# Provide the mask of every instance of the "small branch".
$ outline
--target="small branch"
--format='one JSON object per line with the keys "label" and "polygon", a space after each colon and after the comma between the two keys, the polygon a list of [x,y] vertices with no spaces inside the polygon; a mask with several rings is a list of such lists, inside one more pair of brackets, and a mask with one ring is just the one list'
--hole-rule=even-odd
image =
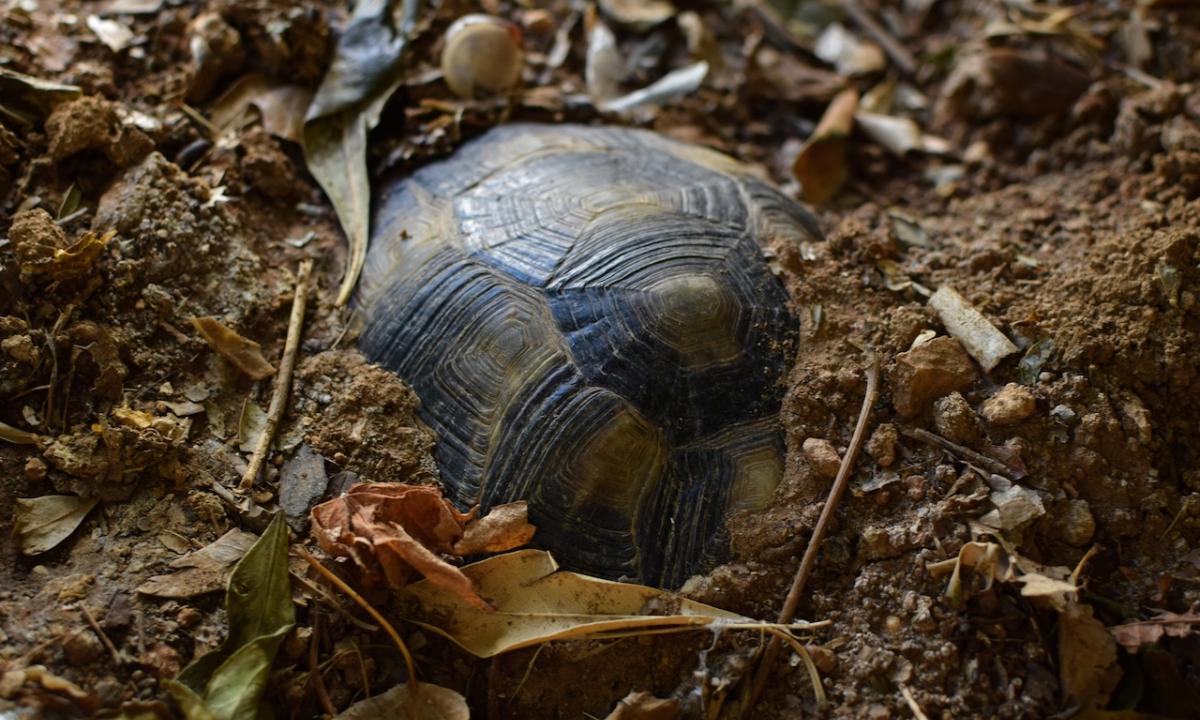
{"label": "small branch", "polygon": [[80,603],[78,607],[86,621],[91,628],[98,636],[102,643],[111,655],[116,666],[121,666],[124,661],[120,653],[111,640],[103,630],[95,618],[84,604]]}
{"label": "small branch", "polygon": [[[781,611],[777,622],[783,626],[792,622],[817,558],[820,548],[841,498],[847,488],[850,476],[864,442],[871,409],[878,398],[880,370],[878,360],[873,357],[866,372],[867,386],[860,412],[851,441],[825,503]],[[763,691],[781,647],[780,639],[774,636],[768,645],[754,677],[748,701],[742,708],[743,717],[752,709]]]}
{"label": "small branch", "polygon": [[284,351],[275,380],[265,426],[259,438],[239,488],[243,492],[252,486],[259,473],[269,451],[270,446],[287,405],[303,324],[313,263],[311,259],[305,259],[300,264]]}
{"label": "small branch", "polygon": [[912,54],[894,37],[854,0],[843,0],[842,7],[853,20],[882,47],[888,56],[905,75],[911,75],[916,71],[917,63]]}
{"label": "small branch", "polygon": [[322,670],[318,661],[318,648],[319,638],[322,628],[322,616],[318,611],[315,615],[308,651],[308,661],[310,676],[310,680],[322,708],[330,717],[337,716],[337,711],[329,695],[323,679]]}
{"label": "small branch", "polygon": [[414,659],[406,644],[393,626],[389,623],[385,617],[343,580],[327,568],[318,560],[303,548],[298,546],[293,546],[295,551],[327,580],[348,596],[361,607],[382,627],[399,649],[405,661],[408,673],[410,686],[415,692],[419,685],[416,675],[416,668]]}
{"label": "small branch", "polygon": [[943,449],[959,457],[969,460],[990,472],[1011,480],[1020,479],[1015,474],[1013,469],[996,460],[971,449],[953,442],[941,436],[921,428],[901,428],[900,433],[905,436]]}

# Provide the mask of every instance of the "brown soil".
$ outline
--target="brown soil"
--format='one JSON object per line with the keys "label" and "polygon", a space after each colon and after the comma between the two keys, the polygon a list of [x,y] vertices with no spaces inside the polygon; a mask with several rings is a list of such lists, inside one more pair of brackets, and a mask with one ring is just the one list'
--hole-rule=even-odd
{"label": "brown soil", "polygon": [[[922,16],[864,0],[925,63],[909,83],[926,100],[909,114],[954,143],[955,155],[895,157],[857,133],[849,142],[850,183],[817,213],[827,237],[812,247],[777,242],[771,249],[804,328],[782,415],[789,447],[786,477],[771,508],[730,520],[737,560],[685,585],[689,597],[767,621],[776,617],[830,487],[828,446],[845,454],[864,394],[867,355],[879,358],[885,372],[867,443],[799,608],[799,617],[831,622],[809,639],[833,717],[911,717],[915,704],[929,717],[1046,717],[1079,709],[1063,683],[1059,615],[1009,582],[979,587],[960,606],[946,596],[948,575],[929,570],[981,536],[975,521],[993,509],[987,471],[912,437],[921,428],[997,461],[1038,497],[1046,512],[1004,536],[1027,559],[1074,568],[1091,548],[1079,599],[1107,626],[1200,605],[1200,428],[1195,410],[1200,399],[1200,93],[1200,12],[1185,3],[1142,3],[1150,54],[1129,67],[1134,19],[1101,3],[1076,3],[1072,30],[983,35],[986,26],[1014,18],[997,3],[943,0]],[[434,482],[433,437],[415,418],[415,393],[353,351],[354,318],[332,305],[346,254],[335,214],[305,169],[300,147],[252,125],[219,137],[192,111],[250,71],[315,87],[345,14],[325,2],[210,1],[115,17],[135,33],[132,47],[113,53],[84,24],[102,4],[75,1],[0,8],[0,67],[80,86],[84,97],[44,110],[0,114],[0,422],[45,436],[43,445],[0,445],[0,674],[0,713],[20,707],[54,717],[176,714],[160,683],[225,637],[221,592],[165,600],[136,590],[175,559],[234,528],[261,531],[282,473],[329,475],[328,495],[356,480]],[[542,10],[491,0],[447,3],[424,18],[405,82],[372,138],[371,170],[411,169],[504,119],[601,121],[573,98],[583,91],[584,24],[564,1]],[[426,679],[463,691],[478,717],[602,717],[631,690],[667,695],[702,678],[714,688],[746,664],[757,637],[696,635],[546,646],[480,662],[408,627]],[[787,48],[757,14],[681,2],[694,9],[725,61],[702,90],[637,123],[759,163],[792,194],[791,161],[830,98],[796,68],[820,65],[805,51]],[[283,718],[321,715],[306,659],[314,631],[331,703],[339,710],[402,679],[402,665],[388,643],[308,596],[277,663],[268,696]],[[270,400],[270,381],[252,382],[191,331],[190,318],[210,315],[280,357],[299,260],[316,259],[316,280],[290,405],[260,484],[248,499],[232,493],[246,467],[249,425]],[[435,71],[439,35],[453,18],[482,7],[523,23],[531,64],[524,101],[455,103]],[[1120,650],[1118,684],[1105,687],[1106,706],[1184,718],[1200,715],[1198,637],[1186,632],[1136,654]],[[924,331],[946,332],[926,302],[928,290],[952,285],[1020,349],[986,374],[943,339],[912,349]],[[103,499],[71,537],[47,553],[26,558],[13,542],[14,500],[62,492]],[[780,718],[819,712],[804,666],[781,661],[753,717]],[[675,27],[619,35],[625,49],[648,59],[629,85],[644,84],[687,58],[686,34]],[[13,671],[39,664],[86,690],[81,698],[13,680]],[[968,72],[990,46],[1020,52],[1024,66],[1001,57],[990,76]],[[196,36],[226,50],[222,64],[196,64],[188,46]],[[559,67],[545,62],[569,17],[571,50]],[[81,247],[83,260],[56,263],[57,251]],[[917,388],[918,363],[941,377]]]}

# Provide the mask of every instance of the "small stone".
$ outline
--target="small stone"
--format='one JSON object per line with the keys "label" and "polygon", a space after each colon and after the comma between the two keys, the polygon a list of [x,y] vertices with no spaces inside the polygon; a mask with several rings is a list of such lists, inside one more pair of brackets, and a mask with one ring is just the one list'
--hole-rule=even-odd
{"label": "small stone", "polygon": [[26,463],[24,467],[25,477],[31,482],[40,482],[46,479],[47,473],[47,466],[45,462],[37,457],[31,457]]}
{"label": "small stone", "polygon": [[978,417],[967,400],[957,391],[938,400],[934,407],[934,424],[939,434],[954,442],[966,445],[976,444],[983,436],[982,427]]}
{"label": "small stone", "polygon": [[197,624],[203,617],[201,613],[195,608],[188,606],[183,606],[176,615],[176,620],[182,628],[189,628]]}
{"label": "small stone", "polygon": [[823,646],[809,644],[805,646],[813,663],[820,672],[825,675],[829,675],[836,670],[838,663],[838,659],[835,652]]}
{"label": "small stone", "polygon": [[841,461],[835,448],[828,440],[817,438],[807,438],[804,442],[802,448],[805,457],[816,472],[824,478],[835,478],[840,468]]}
{"label": "small stone", "polygon": [[1072,546],[1080,547],[1089,543],[1094,535],[1096,527],[1094,517],[1086,500],[1080,499],[1074,499],[1069,502],[1060,524],[1061,532],[1063,540]]}
{"label": "small stone", "polygon": [[894,425],[885,422],[875,429],[867,443],[867,451],[880,467],[890,467],[895,461],[895,449],[898,438],[898,432]]}
{"label": "small stone", "polygon": [[984,402],[981,411],[987,422],[993,425],[1011,425],[1027,418],[1036,411],[1036,398],[1027,387],[1014,383],[1009,383]]}
{"label": "small stone", "polygon": [[79,667],[88,665],[100,658],[104,651],[103,644],[91,630],[83,630],[68,637],[63,644],[63,651],[68,663],[74,666]]}
{"label": "small stone", "polygon": [[964,390],[972,384],[978,375],[971,359],[957,340],[942,335],[897,356],[892,378],[893,390],[892,401],[897,411],[904,417],[913,417],[924,411],[932,401],[951,392]]}
{"label": "small stone", "polygon": [[1078,417],[1077,413],[1071,408],[1064,404],[1059,404],[1050,411],[1050,416],[1062,423],[1068,425],[1072,425],[1077,421]]}

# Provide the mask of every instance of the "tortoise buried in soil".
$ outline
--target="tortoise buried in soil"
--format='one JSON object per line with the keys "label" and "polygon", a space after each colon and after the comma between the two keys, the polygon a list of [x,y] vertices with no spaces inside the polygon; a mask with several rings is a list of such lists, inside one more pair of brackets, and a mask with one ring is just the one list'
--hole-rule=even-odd
{"label": "tortoise buried in soil", "polygon": [[783,288],[767,267],[760,245],[769,238],[816,239],[816,224],[804,210],[729,157],[640,130],[574,126],[507,125],[493,130],[444,161],[382,185],[373,222],[372,243],[356,301],[367,322],[359,343],[370,359],[396,372],[412,385],[422,400],[421,418],[438,434],[436,456],[447,492],[465,506],[527,499],[538,542],[568,568],[612,578],[625,576],[671,587],[729,553],[724,518],[733,511],[760,508],[769,502],[783,470],[783,442],[778,416],[786,375],[797,347],[798,327]]}

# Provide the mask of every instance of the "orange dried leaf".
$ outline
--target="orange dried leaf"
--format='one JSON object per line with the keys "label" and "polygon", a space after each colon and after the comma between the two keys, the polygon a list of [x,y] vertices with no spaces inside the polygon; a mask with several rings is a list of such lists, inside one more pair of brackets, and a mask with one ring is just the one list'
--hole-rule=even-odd
{"label": "orange dried leaf", "polygon": [[443,497],[438,487],[395,483],[360,483],[338,498],[323,503],[312,509],[313,531],[322,548],[334,556],[350,558],[360,569],[364,583],[368,585],[386,584],[395,589],[403,588],[415,573],[482,610],[491,606],[476,593],[470,580],[456,567],[443,560],[441,556],[511,549],[530,540],[534,528],[527,524],[525,503],[497,507],[492,514],[481,520],[475,520],[474,512],[462,513]]}
{"label": "orange dried leaf", "polygon": [[275,375],[275,368],[263,357],[260,344],[242,336],[212,317],[194,317],[191,322],[196,331],[206,340],[213,349],[252,379],[259,380]]}
{"label": "orange dried leaf", "polygon": [[1108,628],[1115,640],[1131,653],[1137,653],[1141,647],[1155,644],[1165,637],[1184,637],[1200,632],[1200,614],[1190,612],[1181,614],[1161,610],[1156,616],[1148,620],[1129,623]]}
{"label": "orange dried leaf", "polygon": [[854,117],[858,102],[857,91],[850,89],[841,92],[831,101],[814,132],[802,148],[793,164],[793,175],[800,182],[805,200],[819,204],[833,197],[844,183],[848,176],[845,154],[847,141],[854,125]]}
{"label": "orange dried leaf", "polygon": [[472,520],[466,525],[462,539],[457,542],[453,549],[455,554],[462,556],[484,553],[502,552],[528,543],[532,538],[536,528],[528,522],[528,506],[525,500],[493,507],[487,516]]}

